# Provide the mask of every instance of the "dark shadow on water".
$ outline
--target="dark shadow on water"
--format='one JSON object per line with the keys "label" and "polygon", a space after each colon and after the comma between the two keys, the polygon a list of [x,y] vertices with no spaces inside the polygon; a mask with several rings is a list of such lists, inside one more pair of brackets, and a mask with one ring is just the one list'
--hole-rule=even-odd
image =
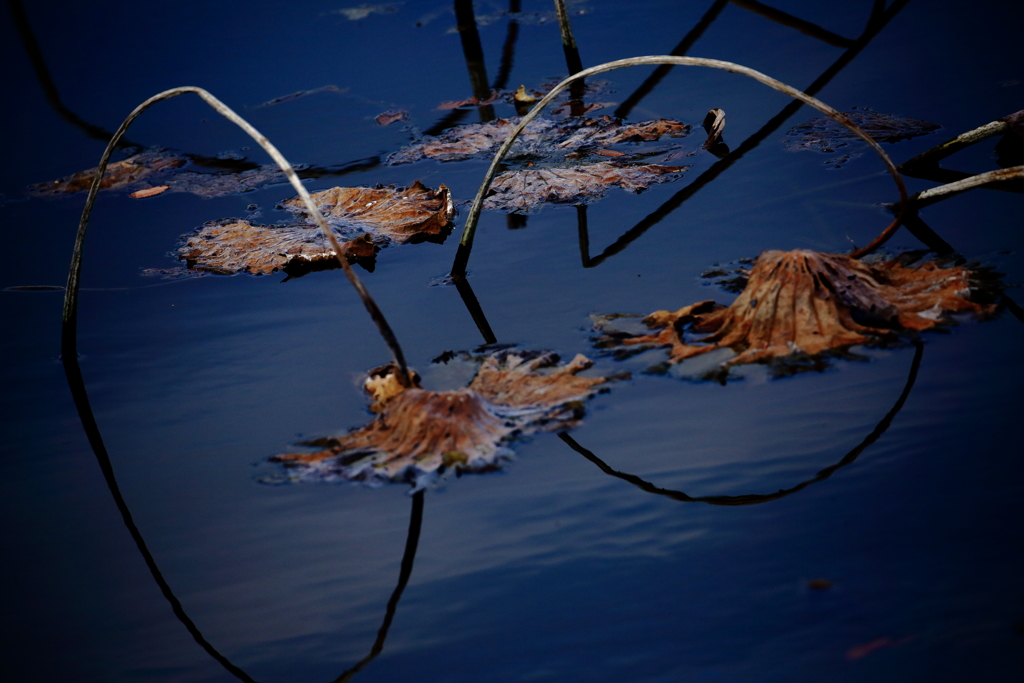
{"label": "dark shadow on water", "polygon": [[752,494],[729,496],[709,496],[695,497],[680,491],[661,488],[635,475],[615,470],[593,453],[582,446],[564,431],[558,434],[559,438],[575,451],[593,463],[606,474],[626,481],[648,493],[667,497],[682,502],[698,502],[722,506],[739,506],[761,504],[789,496],[811,485],[829,478],[835,471],[854,462],[862,452],[880,438],[886,431],[903,406],[915,383],[923,352],[923,344],[919,341],[914,341],[915,353],[904,389],[892,408],[865,439],[836,463],[818,472],[815,476],[792,487],[768,494]]}
{"label": "dark shadow on water", "polygon": [[[624,233],[600,254],[591,258],[589,254],[589,241],[586,237],[585,227],[580,229],[580,242],[584,267],[595,267],[626,248],[653,226],[659,223],[705,186],[711,182],[777,130],[804,105],[801,101],[794,100],[729,154],[715,163],[691,183],[679,191],[646,217]],[[865,30],[838,59],[804,90],[806,94],[814,96],[857,56],[884,27],[905,7],[909,0],[896,0],[886,9],[881,2],[876,2]],[[703,28],[688,42],[690,35],[694,35],[695,28],[673,52],[685,52],[703,32]],[[716,4],[705,16],[709,24],[717,15]],[[620,117],[621,106],[615,114]]]}
{"label": "dark shadow on water", "polygon": [[[155,582],[175,615],[200,647],[236,679],[249,683],[257,683],[246,672],[234,664],[207,640],[189,616],[165,579],[134,520],[117,482],[112,464],[90,404],[73,341],[69,344],[65,334],[64,350],[72,352],[62,354],[62,362],[79,417],[111,495],[126,527]],[[411,575],[421,530],[424,504],[424,492],[420,490],[413,495],[410,522],[398,582],[387,604],[383,621],[373,645],[368,654],[353,667],[340,675],[334,682],[347,681],[381,653],[399,601]]]}

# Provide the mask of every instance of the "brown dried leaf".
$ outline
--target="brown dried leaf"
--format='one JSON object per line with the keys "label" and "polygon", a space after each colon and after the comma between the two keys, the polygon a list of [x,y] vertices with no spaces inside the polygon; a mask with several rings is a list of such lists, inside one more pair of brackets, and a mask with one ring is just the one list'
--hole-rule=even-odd
{"label": "brown dried leaf", "polygon": [[504,172],[495,178],[484,204],[484,208],[519,213],[527,213],[535,210],[545,203],[584,204],[601,198],[610,186],[618,186],[627,191],[638,192],[648,188],[651,184],[676,180],[686,167],[653,165],[620,165],[613,162],[600,162],[592,164],[572,167],[527,169]]}
{"label": "brown dried leaf", "polygon": [[[195,233],[184,238],[184,243],[178,250],[178,258],[185,261],[190,269],[203,270],[225,274],[242,273],[265,274],[291,267],[320,264],[335,260],[335,253],[317,228],[305,226],[276,226],[256,225],[241,219],[228,219],[204,224]],[[348,260],[371,259],[375,253],[375,248],[369,234],[341,243]]]}
{"label": "brown dried leaf", "polygon": [[[851,120],[865,131],[870,137],[878,142],[887,142],[891,143],[931,133],[940,128],[938,124],[880,113],[865,108],[843,113]],[[795,127],[788,132],[784,141],[786,148],[794,150],[806,149],[832,153],[838,148],[860,140],[855,134],[828,116],[814,119]]]}
{"label": "brown dried leaf", "polygon": [[[559,121],[535,118],[517,139],[510,152],[510,159],[521,155],[544,156],[560,156],[581,146],[607,147],[617,143],[653,141],[665,137],[683,137],[689,133],[690,126],[673,120],[658,120],[627,124],[617,119],[605,116],[591,119],[576,118]],[[425,136],[423,140],[400,150],[389,157],[387,164],[408,163],[428,158],[443,161],[461,160],[496,149],[518,123],[518,117],[455,127],[436,137]]]}
{"label": "brown dried leaf", "polygon": [[161,185],[159,186],[153,187],[140,190],[130,193],[130,198],[146,198],[159,195],[171,188],[169,185]]}
{"label": "brown dried leaf", "polygon": [[537,98],[527,93],[524,85],[520,85],[513,95],[514,101],[525,104],[529,104],[537,101]]}
{"label": "brown dried leaf", "polygon": [[[312,198],[332,226],[349,231],[361,231],[399,243],[429,236],[445,237],[450,230],[454,213],[454,205],[447,187],[442,184],[435,190],[428,189],[417,180],[410,188],[380,187],[373,188],[347,188],[335,187],[312,194]],[[300,199],[294,198],[283,202],[282,206],[292,212],[306,217],[307,221],[313,223]]]}
{"label": "brown dried leaf", "polygon": [[[186,165],[187,161],[184,157],[161,151],[152,151],[138,154],[123,160],[109,164],[100,185],[103,190],[128,188],[143,185],[142,181],[151,176]],[[56,181],[34,185],[29,189],[32,194],[46,196],[69,194],[89,190],[97,170],[93,168]]]}
{"label": "brown dried leaf", "polygon": [[314,453],[277,455],[270,459],[298,469],[303,476],[354,480],[415,482],[419,489],[449,468],[459,472],[481,472],[497,469],[509,452],[502,442],[515,434],[572,426],[581,416],[578,403],[593,395],[608,378],[583,378],[575,375],[592,364],[580,354],[567,365],[558,365],[556,354],[505,351],[485,357],[469,387],[452,391],[426,391],[417,385],[406,390],[395,380],[393,364],[373,370],[365,385],[374,400],[373,410],[380,414],[368,425],[338,437],[317,440],[308,444],[324,449]]}
{"label": "brown dried leaf", "polygon": [[[960,267],[944,268],[930,261],[908,268],[894,260],[875,266],[843,255],[824,254],[808,250],[766,251],[757,259],[745,289],[729,307],[717,307],[710,301],[701,302],[675,312],[657,311],[643,321],[658,332],[610,340],[624,346],[668,347],[670,364],[720,348],[730,348],[738,353],[723,366],[765,361],[801,354],[811,356],[888,336],[902,330],[926,330],[948,320],[948,313],[990,314],[995,306],[972,302],[968,298],[972,285],[972,272]],[[682,329],[689,325],[694,332],[711,333],[695,342],[686,342]]]}
{"label": "brown dried leaf", "polygon": [[378,115],[375,119],[376,123],[381,126],[387,126],[397,121],[404,121],[408,120],[408,112],[401,110],[388,110]]}

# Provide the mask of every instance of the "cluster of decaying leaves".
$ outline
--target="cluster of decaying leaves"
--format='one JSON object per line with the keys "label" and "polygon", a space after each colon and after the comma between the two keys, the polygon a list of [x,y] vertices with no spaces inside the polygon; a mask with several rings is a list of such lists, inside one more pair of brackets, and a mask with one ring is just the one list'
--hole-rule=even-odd
{"label": "cluster of decaying leaves", "polygon": [[[282,171],[275,166],[261,166],[234,172],[201,172],[183,169],[191,162],[188,157],[163,150],[149,150],[109,164],[100,185],[101,189],[129,192],[133,198],[145,198],[168,192],[184,192],[207,198],[217,197],[246,192],[288,181]],[[53,197],[87,191],[90,187],[97,172],[95,168],[73,174],[66,178],[32,186],[29,191],[36,196]]]}
{"label": "cluster of decaying leaves", "polygon": [[[678,138],[689,134],[690,126],[671,119],[630,123],[604,116],[597,118],[575,118],[563,120],[536,119],[529,124],[513,145],[507,158],[509,165],[518,167],[495,176],[484,208],[523,213],[533,211],[545,203],[583,204],[603,196],[609,187],[618,186],[629,191],[639,192],[654,183],[674,180],[684,171],[684,167],[639,163],[639,159],[662,153],[672,148],[612,150],[615,145],[658,141],[663,137]],[[428,137],[397,152],[387,159],[389,164],[403,164],[425,159],[453,161],[493,152],[506,138],[519,121],[515,117],[456,127],[436,137]],[[590,156],[601,157],[598,162],[586,161]]]}
{"label": "cluster of decaying leaves", "polygon": [[[343,244],[346,256],[351,260],[372,259],[377,249],[388,244],[443,237],[450,231],[455,207],[448,190],[443,184],[436,191],[427,188],[417,181],[412,187],[332,188],[312,194],[313,200]],[[228,219],[207,223],[183,239],[177,255],[191,268],[223,273],[247,272],[258,275],[291,268],[302,268],[330,262],[335,259],[334,251],[298,197],[282,202],[283,207],[304,219],[304,224],[281,226],[257,225],[241,219]]]}
{"label": "cluster of decaying leaves", "polygon": [[558,364],[558,356],[549,352],[525,352],[505,350],[483,358],[475,376],[466,388],[450,391],[430,391],[422,389],[414,375],[414,387],[406,388],[399,383],[393,364],[372,370],[364,386],[374,401],[370,409],[378,415],[371,423],[343,435],[302,444],[322,449],[313,453],[277,455],[271,460],[285,464],[299,477],[357,480],[371,482],[396,481],[414,482],[421,488],[448,469],[461,473],[496,470],[509,451],[501,444],[511,436],[546,429],[562,429],[574,425],[582,416],[582,402],[597,392],[609,377],[581,377],[576,374],[593,364],[580,354],[567,364]]}
{"label": "cluster of decaying leaves", "polygon": [[[815,355],[894,335],[905,330],[926,330],[948,320],[949,313],[969,313],[980,316],[992,313],[994,306],[970,301],[974,273],[962,267],[943,268],[931,261],[907,268],[896,259],[873,266],[848,256],[824,254],[808,250],[766,251],[757,259],[745,288],[728,308],[708,300],[673,311],[656,311],[643,320],[653,332],[639,336],[609,332],[596,340],[601,347],[668,348],[670,364],[724,347],[737,353],[722,366]],[[685,333],[707,333],[701,338],[688,340]]]}

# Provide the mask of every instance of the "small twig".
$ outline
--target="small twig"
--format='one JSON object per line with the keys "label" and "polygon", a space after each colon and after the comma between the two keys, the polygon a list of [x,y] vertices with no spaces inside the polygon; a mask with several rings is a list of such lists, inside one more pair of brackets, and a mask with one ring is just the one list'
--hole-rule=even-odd
{"label": "small twig", "polygon": [[1024,178],[1024,166],[1009,167],[975,175],[965,179],[925,190],[911,197],[911,202],[917,207],[926,206],[959,193],[994,182]]}
{"label": "small twig", "polygon": [[901,199],[901,208],[893,223],[874,241],[880,244],[887,240],[900,225],[902,210],[908,199],[907,190],[895,165],[878,143],[847,117],[821,101],[762,73],[739,64],[718,60],[677,56],[645,56],[614,61],[588,68],[560,82],[524,116],[498,149],[475,197],[465,225],[451,273],[454,278],[464,277],[484,200],[498,167],[516,139],[529,123],[563,90],[576,80],[601,73],[631,66],[667,64],[713,68],[747,76],[819,110],[845,127],[867,143],[881,158],[896,183]]}
{"label": "small twig", "polygon": [[1010,127],[1005,121],[997,120],[962,134],[930,149],[900,165],[899,168],[902,172],[909,173],[916,167],[934,164],[962,149],[989,138],[1006,132]]}
{"label": "small twig", "polygon": [[63,310],[62,349],[65,355],[77,354],[76,326],[83,247],[90,215],[100,189],[102,179],[113,151],[133,121],[154,103],[188,93],[195,93],[220,114],[240,127],[268,153],[281,169],[301,198],[307,210],[333,248],[338,261],[346,276],[355,289],[392,353],[399,368],[399,378],[410,387],[407,365],[399,343],[383,314],[347,261],[340,243],[291,165],[270,141],[244,119],[207,91],[199,87],[187,86],[167,90],[148,99],[133,110],[114,134],[101,157],[80,221],[69,272]]}

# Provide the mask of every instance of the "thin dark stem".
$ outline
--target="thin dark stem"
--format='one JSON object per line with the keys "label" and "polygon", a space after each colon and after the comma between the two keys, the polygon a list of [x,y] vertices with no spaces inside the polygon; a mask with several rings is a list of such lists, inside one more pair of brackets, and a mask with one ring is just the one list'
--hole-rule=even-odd
{"label": "thin dark stem", "polygon": [[762,16],[776,23],[789,27],[832,46],[844,48],[851,46],[854,41],[834,33],[814,24],[762,3],[755,0],[731,0],[732,3],[742,8]]}
{"label": "thin dark stem", "polygon": [[147,109],[160,101],[188,93],[196,94],[220,114],[240,127],[262,147],[279,166],[299,195],[307,210],[333,248],[337,259],[349,281],[356,290],[370,316],[393,355],[398,369],[398,377],[405,386],[411,385],[404,355],[396,337],[383,314],[350,265],[336,236],[315,204],[291,165],[270,141],[244,119],[204,89],[188,86],[164,91],[143,102],[126,118],[109,142],[100,160],[80,221],[68,277],[64,303],[62,331],[62,347],[64,355],[75,355],[77,351],[77,314],[83,250],[89,219],[100,189],[102,179],[114,149],[133,121]]}
{"label": "thin dark stem", "polygon": [[587,205],[576,206],[577,218],[578,238],[582,264],[584,268],[590,267],[589,246],[589,235],[587,215]]}
{"label": "thin dark stem", "polygon": [[[760,129],[749,137],[728,155],[714,164],[697,178],[670,198],[653,212],[627,231],[599,255],[589,260],[588,267],[594,267],[601,264],[608,258],[622,251],[651,227],[664,219],[705,186],[714,180],[743,156],[757,147],[778,129],[801,108],[802,102],[794,101],[787,105]],[[910,0],[898,0],[887,10],[882,11],[881,4],[877,3],[865,31],[855,45],[848,50],[817,78],[804,92],[813,96],[823,88],[860,53],[863,49],[892,19]]]}
{"label": "thin dark stem", "polygon": [[[668,54],[675,56],[685,56],[692,47],[728,4],[730,0],[716,0],[692,29],[686,35]],[[634,107],[673,69],[673,65],[659,65],[643,83],[614,110],[614,116],[620,118],[627,118]]]}
{"label": "thin dark stem", "polygon": [[90,404],[76,354],[63,353],[62,360],[69,387],[85,432],[112,497],[126,527],[161,593],[170,605],[175,616],[199,645],[228,672],[238,679],[247,683],[255,683],[254,679],[232,663],[206,640],[196,625],[187,614],[162,574],[133,519],[129,508],[118,486],[111,461]]}
{"label": "thin dark stem", "polygon": [[471,287],[468,280],[463,278],[455,280],[455,285],[472,318],[484,340],[485,344],[493,344],[497,343],[497,339],[488,322],[476,296]]}
{"label": "thin dark stem", "polygon": [[[89,137],[105,142],[109,141],[112,135],[108,130],[85,121],[63,103],[21,1],[17,0],[8,0],[8,5],[16,28],[22,40],[27,55],[46,98],[49,103],[61,118],[81,130]],[[136,143],[124,139],[119,142],[119,147],[139,147]]]}
{"label": "thin dark stem", "polygon": [[353,667],[339,676],[333,683],[342,683],[348,681],[381,653],[398,604],[411,576],[421,530],[424,504],[424,491],[420,490],[413,494],[412,509],[406,543],[401,565],[399,580],[387,604],[384,620],[380,628],[376,639],[369,653]]}
{"label": "thin dark stem", "polygon": [[919,341],[914,341],[915,353],[904,389],[892,408],[865,439],[836,463],[819,471],[815,476],[792,487],[768,494],[752,494],[729,496],[691,496],[681,491],[661,488],[635,475],[614,470],[596,455],[579,444],[565,432],[561,432],[557,435],[575,451],[596,465],[606,474],[623,480],[649,493],[666,497],[682,502],[697,502],[722,506],[739,506],[760,504],[783,498],[828,478],[839,469],[853,463],[862,452],[880,438],[887,430],[895,417],[902,408],[915,383],[923,352],[923,344]]}
{"label": "thin dark stem", "polygon": [[563,90],[577,79],[625,67],[656,64],[669,64],[710,68],[744,75],[797,100],[796,104],[807,104],[822,112],[852,132],[876,152],[885,165],[897,186],[901,200],[901,211],[883,234],[886,239],[899,225],[903,207],[907,204],[908,195],[902,179],[895,165],[878,143],[846,116],[814,97],[748,67],[725,61],[691,57],[647,56],[619,60],[591,67],[559,83],[526,114],[509,134],[496,152],[475,197],[465,224],[451,274],[454,279],[464,278],[485,196],[489,190],[498,167],[516,139],[529,123]]}
{"label": "thin dark stem", "polygon": [[[484,54],[475,18],[472,0],[455,0],[454,6],[458,30],[473,93],[478,100],[483,101],[490,97],[491,90],[488,84]],[[479,115],[482,122],[494,120],[494,111],[492,105],[478,106]]]}

